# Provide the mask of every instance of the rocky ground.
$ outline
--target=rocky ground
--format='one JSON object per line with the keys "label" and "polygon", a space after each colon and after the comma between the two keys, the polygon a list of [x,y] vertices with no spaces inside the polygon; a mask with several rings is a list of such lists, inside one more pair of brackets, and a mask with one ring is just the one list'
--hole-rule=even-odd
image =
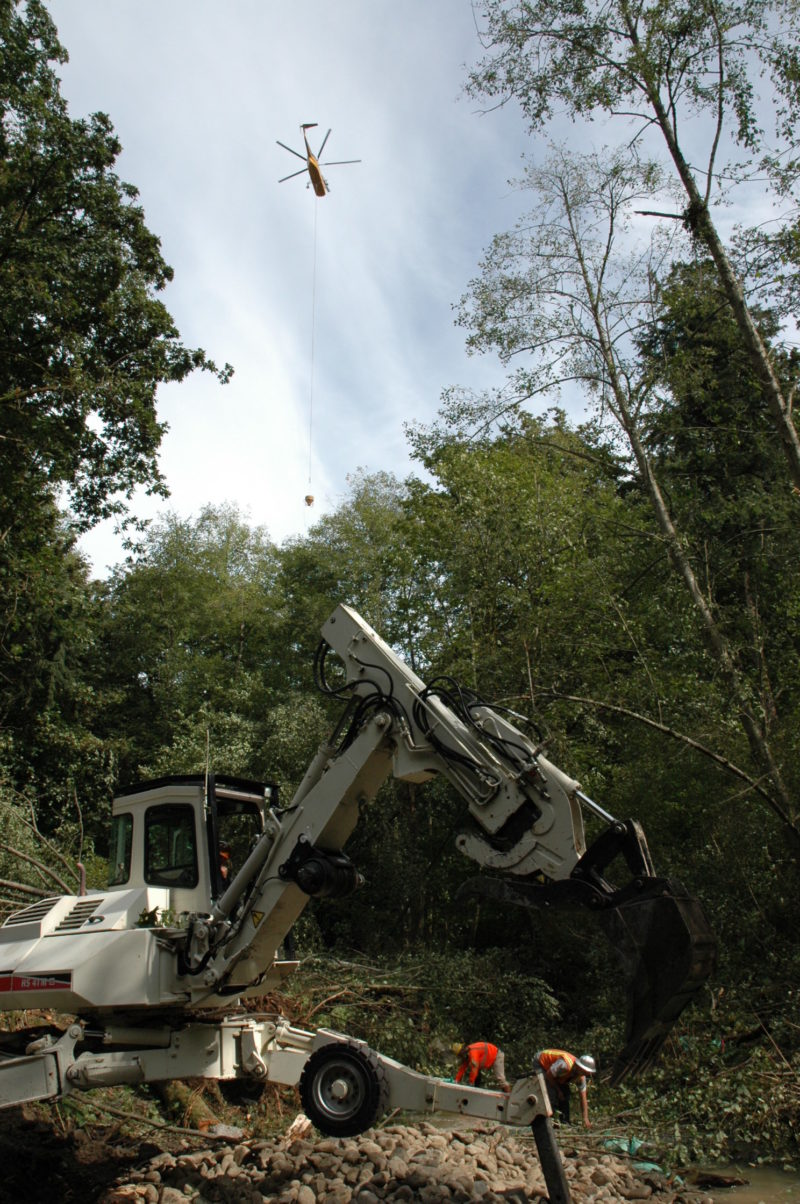
{"label": "rocky ground", "polygon": [[[260,1204],[266,1200],[282,1204],[372,1204],[382,1201],[417,1201],[427,1204],[480,1202],[484,1204],[524,1204],[546,1198],[546,1191],[533,1140],[523,1132],[494,1127],[446,1130],[424,1123],[415,1126],[393,1124],[350,1139],[328,1139],[311,1133],[299,1139],[246,1140],[206,1149],[188,1148],[161,1152],[124,1171],[99,1197],[101,1204],[185,1204],[189,1199],[199,1204]],[[637,1174],[629,1163],[610,1155],[592,1155],[562,1148],[570,1189],[576,1204],[654,1199],[659,1204],[711,1204],[710,1197],[676,1186],[658,1174]]]}

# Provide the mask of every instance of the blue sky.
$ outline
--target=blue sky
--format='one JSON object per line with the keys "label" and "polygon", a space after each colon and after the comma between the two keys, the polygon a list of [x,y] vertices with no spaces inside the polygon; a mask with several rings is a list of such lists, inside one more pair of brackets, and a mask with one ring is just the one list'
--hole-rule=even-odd
{"label": "blue sky", "polygon": [[[49,7],[71,60],[62,70],[62,87],[73,117],[101,109],[110,115],[123,147],[118,174],[138,188],[149,228],[159,236],[176,278],[164,297],[185,342],[235,366],[235,377],[226,388],[199,374],[159,393],[159,415],[169,423],[160,461],[171,491],[170,507],[186,518],[208,502],[233,501],[277,542],[304,531],[347,494],[347,476],[360,468],[406,474],[410,469],[403,423],[434,418],[443,388],[457,383],[480,387],[502,381],[499,363],[465,356],[463,332],[453,326],[453,309],[493,234],[514,224],[522,199],[508,186],[532,145],[513,106],[483,115],[462,93],[466,70],[481,54],[470,0],[336,0],[293,0],[292,5],[259,0],[80,0],[49,0]],[[327,171],[331,194],[319,201],[301,178],[277,183],[298,164],[275,140],[300,148],[302,121],[318,121],[312,144],[332,128],[324,159],[361,158],[362,163]],[[83,544],[99,574],[124,556],[110,524],[88,535]],[[315,207],[317,247],[313,374],[311,354]],[[142,497],[134,507],[141,516],[152,516],[165,505]],[[309,490],[317,500],[310,510],[302,500]]]}
{"label": "blue sky", "polygon": [[[511,228],[532,199],[508,184],[522,174],[523,157],[539,162],[549,153],[546,140],[531,138],[514,103],[484,113],[462,93],[467,71],[483,54],[470,0],[291,0],[46,0],[71,60],[62,70],[63,92],[75,117],[99,110],[109,113],[123,146],[118,173],[138,188],[150,229],[159,236],[176,278],[164,297],[185,342],[235,366],[235,376],[225,389],[205,374],[159,391],[159,416],[169,424],[160,455],[171,501],[135,498],[134,511],[151,518],[167,507],[188,518],[208,503],[233,502],[278,543],[300,534],[347,495],[349,475],[361,469],[406,475],[412,469],[403,424],[434,420],[443,390],[455,384],[479,389],[500,385],[506,375],[496,358],[468,356],[452,314],[493,235]],[[331,127],[324,159],[361,159],[359,164],[329,168],[330,195],[318,201],[302,177],[277,183],[300,163],[276,143],[301,148],[304,121],[320,123],[310,135],[314,148]],[[613,119],[574,125],[557,117],[546,132],[579,152],[631,137],[632,127]],[[775,215],[762,187],[755,185],[715,199],[715,217],[724,236],[737,221],[767,220]],[[121,541],[108,523],[86,536],[82,545],[99,575],[125,556]],[[693,114],[682,128],[685,150],[702,167],[714,129]],[[560,399],[574,419],[581,416],[581,398]]]}

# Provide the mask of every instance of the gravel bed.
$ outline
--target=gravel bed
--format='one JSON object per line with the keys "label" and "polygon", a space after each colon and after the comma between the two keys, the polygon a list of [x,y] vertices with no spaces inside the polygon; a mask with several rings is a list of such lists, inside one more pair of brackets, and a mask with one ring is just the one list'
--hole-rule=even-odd
{"label": "gravel bed", "polygon": [[[380,1201],[419,1201],[423,1204],[480,1202],[484,1204],[524,1204],[548,1198],[533,1139],[524,1132],[501,1127],[447,1130],[424,1123],[415,1125],[394,1124],[347,1139],[326,1138],[312,1133],[300,1139],[244,1140],[232,1146],[157,1154],[103,1194],[100,1204],[187,1204],[260,1204],[264,1201],[286,1204],[376,1204]],[[655,1199],[660,1204],[712,1204],[711,1198],[674,1185],[661,1175],[636,1173],[630,1163],[612,1155],[592,1155],[561,1148],[571,1193],[576,1204]]]}

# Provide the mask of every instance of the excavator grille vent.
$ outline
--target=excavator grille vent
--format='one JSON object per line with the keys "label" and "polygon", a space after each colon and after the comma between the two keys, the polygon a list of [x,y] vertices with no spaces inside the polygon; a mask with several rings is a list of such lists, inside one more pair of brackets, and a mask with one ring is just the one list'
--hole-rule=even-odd
{"label": "excavator grille vent", "polygon": [[55,933],[74,931],[81,927],[84,923],[96,910],[102,900],[97,898],[91,899],[82,899],[78,901],[69,913],[55,928]]}
{"label": "excavator grille vent", "polygon": [[11,926],[40,921],[47,915],[58,900],[55,898],[48,898],[40,901],[24,909],[14,913],[5,920],[3,926]]}

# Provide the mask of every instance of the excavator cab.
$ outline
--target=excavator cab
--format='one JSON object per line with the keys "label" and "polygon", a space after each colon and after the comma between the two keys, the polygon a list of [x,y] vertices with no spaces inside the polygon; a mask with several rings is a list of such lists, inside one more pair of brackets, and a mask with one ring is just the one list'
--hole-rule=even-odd
{"label": "excavator cab", "polygon": [[209,911],[211,901],[221,896],[236,870],[243,865],[252,847],[264,831],[268,809],[276,804],[278,787],[241,779],[209,775],[187,775],[150,780],[121,793],[113,801],[109,862],[109,888],[122,890],[137,886],[166,888],[169,892],[170,910],[177,914]]}

